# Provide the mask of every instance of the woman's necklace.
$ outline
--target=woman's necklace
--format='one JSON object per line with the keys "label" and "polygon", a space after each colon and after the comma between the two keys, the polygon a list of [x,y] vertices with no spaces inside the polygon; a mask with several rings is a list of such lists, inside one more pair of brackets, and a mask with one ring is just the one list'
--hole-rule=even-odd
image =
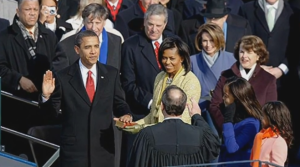
{"label": "woman's necklace", "polygon": [[170,85],[172,83],[173,79],[174,78],[169,78],[168,76],[166,83],[166,84]]}

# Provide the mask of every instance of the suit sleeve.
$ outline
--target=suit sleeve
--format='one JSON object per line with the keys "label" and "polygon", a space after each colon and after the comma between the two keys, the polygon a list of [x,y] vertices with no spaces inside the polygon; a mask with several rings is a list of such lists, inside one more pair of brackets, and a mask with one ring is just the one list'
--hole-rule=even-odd
{"label": "suit sleeve", "polygon": [[136,69],[136,63],[139,63],[134,60],[134,55],[139,53],[134,53],[134,51],[133,46],[129,46],[128,43],[124,42],[122,49],[122,55],[121,76],[121,80],[122,86],[125,92],[126,96],[133,100],[137,103],[147,108],[149,103],[152,98],[153,94],[150,92],[140,87],[136,84],[137,79],[135,74],[138,69]]}
{"label": "suit sleeve", "polygon": [[220,148],[220,143],[219,139],[213,132],[210,128],[206,121],[205,121],[201,115],[197,114],[196,114],[191,118],[192,120],[192,125],[200,127],[203,132],[200,134],[203,134],[203,139],[202,143],[203,145],[203,149],[201,149],[203,158],[204,158],[204,162],[208,163],[212,160],[216,159],[219,154]]}
{"label": "suit sleeve", "polygon": [[222,127],[224,120],[224,118],[221,112],[220,108],[223,103],[223,98],[222,100],[223,92],[222,94],[223,90],[224,83],[225,78],[222,76],[221,76],[218,81],[216,86],[213,92],[213,93],[210,105],[209,106],[209,111],[215,124],[218,131],[220,134],[222,131]]}
{"label": "suit sleeve", "polygon": [[126,114],[131,114],[130,109],[128,105],[125,100],[125,97],[124,92],[121,86],[120,80],[120,76],[118,70],[115,75],[115,80],[114,97],[114,103],[113,101],[114,110],[113,108],[114,114],[117,118],[118,117],[122,116]]}
{"label": "suit sleeve", "polygon": [[4,33],[0,33],[3,35],[0,35],[0,73],[2,86],[7,88],[12,91],[17,90],[19,83],[20,80],[22,76],[22,74],[21,74],[16,71],[11,69],[9,63],[10,65],[9,58],[10,55],[9,55],[7,50],[6,49],[8,48],[5,44],[6,39]]}

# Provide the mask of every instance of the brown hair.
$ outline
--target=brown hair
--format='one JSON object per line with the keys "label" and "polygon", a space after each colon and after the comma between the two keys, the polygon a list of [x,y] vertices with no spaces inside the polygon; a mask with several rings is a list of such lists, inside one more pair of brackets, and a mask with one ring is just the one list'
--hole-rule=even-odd
{"label": "brown hair", "polygon": [[237,59],[235,60],[239,60],[239,54],[241,44],[243,48],[244,49],[248,52],[252,51],[259,56],[259,60],[256,62],[260,65],[265,65],[268,61],[269,57],[269,53],[267,50],[265,45],[261,39],[261,38],[258,37],[253,35],[249,35],[241,38],[236,44],[234,50],[234,57]]}
{"label": "brown hair", "polygon": [[198,32],[195,39],[195,46],[198,51],[200,51],[203,49],[202,44],[202,34],[206,32],[207,33],[210,35],[213,41],[217,51],[226,49],[225,48],[225,39],[223,31],[217,24],[213,23],[205,23],[199,27]]}
{"label": "brown hair", "polygon": [[275,101],[273,102],[269,102],[264,105],[262,109],[265,117],[263,118],[267,119],[267,123],[269,123],[263,128],[272,128],[273,131],[279,131],[280,136],[284,138],[289,148],[290,147],[291,147],[293,139],[294,139],[293,134],[291,118],[290,112],[289,110],[283,102],[279,101]]}
{"label": "brown hair", "polygon": [[262,113],[261,106],[257,99],[253,88],[249,82],[245,79],[241,77],[230,77],[232,78],[228,78],[225,85],[227,85],[231,94],[232,94],[236,102],[240,103],[245,108],[248,115],[255,118],[259,120],[262,120]]}

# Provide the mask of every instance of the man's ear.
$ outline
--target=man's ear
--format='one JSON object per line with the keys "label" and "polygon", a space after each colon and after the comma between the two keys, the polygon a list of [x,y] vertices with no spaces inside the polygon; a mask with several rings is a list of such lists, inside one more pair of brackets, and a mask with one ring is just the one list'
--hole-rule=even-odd
{"label": "man's ear", "polygon": [[79,54],[80,50],[80,48],[76,45],[75,44],[74,49],[77,54]]}
{"label": "man's ear", "polygon": [[162,102],[161,103],[161,111],[164,111],[164,106]]}
{"label": "man's ear", "polygon": [[18,7],[16,10],[17,17],[18,16],[19,18],[19,12],[20,12]]}

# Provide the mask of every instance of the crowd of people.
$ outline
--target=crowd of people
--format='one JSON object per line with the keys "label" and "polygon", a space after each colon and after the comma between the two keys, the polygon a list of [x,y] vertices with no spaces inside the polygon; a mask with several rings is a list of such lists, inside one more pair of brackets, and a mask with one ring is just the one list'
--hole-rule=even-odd
{"label": "crowd of people", "polygon": [[[26,134],[32,126],[59,125],[60,157],[57,165],[64,167],[94,167],[98,166],[117,167],[149,167],[182,165],[249,160],[258,160],[270,162],[282,166],[289,163],[297,163],[296,155],[300,144],[300,133],[296,130],[298,114],[298,99],[293,97],[300,93],[300,61],[297,50],[297,45],[300,41],[300,4],[298,0],[58,0],[18,0],[18,5],[13,22],[9,23],[8,18],[0,18],[0,73],[2,90],[10,93],[14,96],[32,101],[38,101],[38,107],[34,106],[6,97],[2,98],[2,125]],[[31,154],[27,143],[8,135],[3,135],[1,144],[5,145],[8,152],[19,155],[21,153]],[[259,166],[257,162],[234,165],[237,166]],[[124,127],[115,127],[115,121],[124,123]],[[14,142],[24,143],[17,147]]]}

